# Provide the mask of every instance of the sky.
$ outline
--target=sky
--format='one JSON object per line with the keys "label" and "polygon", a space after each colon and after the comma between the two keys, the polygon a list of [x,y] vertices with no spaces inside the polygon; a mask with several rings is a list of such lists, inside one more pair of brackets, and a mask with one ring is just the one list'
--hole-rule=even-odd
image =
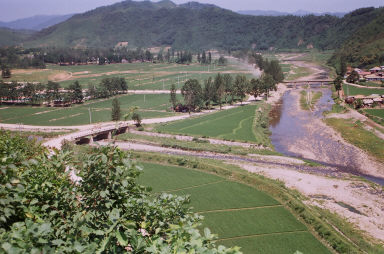
{"label": "sky", "polygon": [[[197,0],[193,0],[203,3],[209,3],[217,5],[223,8],[230,9],[235,11],[242,10],[272,10],[286,12],[293,12],[299,10],[303,10],[315,12],[348,12],[358,8],[372,6],[377,7],[384,6],[384,0],[272,0]],[[109,5],[122,0],[0,0],[0,21],[9,21],[36,15],[45,15],[68,14],[85,12],[100,6]],[[192,0],[173,0],[178,4],[188,2]]]}

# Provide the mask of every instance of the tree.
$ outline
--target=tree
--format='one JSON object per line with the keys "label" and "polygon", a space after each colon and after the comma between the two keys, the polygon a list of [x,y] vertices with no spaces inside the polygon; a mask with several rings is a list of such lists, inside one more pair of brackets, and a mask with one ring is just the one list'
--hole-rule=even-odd
{"label": "tree", "polygon": [[337,90],[338,96],[340,99],[340,92],[342,89],[343,78],[341,76],[337,76],[337,78],[333,81],[336,92]]}
{"label": "tree", "polygon": [[223,66],[227,64],[227,60],[224,56],[220,56],[219,60],[218,61],[218,65],[222,65]]}
{"label": "tree", "polygon": [[201,60],[200,51],[197,56],[197,59],[198,63],[201,63]]}
{"label": "tree", "polygon": [[276,82],[273,78],[273,76],[267,73],[264,73],[261,78],[261,86],[264,93],[265,93],[266,98],[267,100],[269,96],[269,92],[272,90],[276,90]]}
{"label": "tree", "polygon": [[211,52],[208,52],[208,64],[211,64],[212,62],[212,56]]}
{"label": "tree", "polygon": [[262,92],[262,83],[260,79],[252,79],[250,82],[249,89],[249,93],[255,97],[255,98],[259,96]]}
{"label": "tree", "polygon": [[189,79],[183,86],[181,90],[182,95],[184,98],[185,103],[188,108],[189,114],[193,111],[198,107],[201,106],[202,98],[202,90],[201,86],[198,81],[199,80],[193,79]]}
{"label": "tree", "polygon": [[206,52],[204,51],[203,50],[201,61],[202,64],[206,64],[207,62]]}
{"label": "tree", "polygon": [[269,93],[271,90],[275,90],[276,92],[276,82],[273,78],[272,75],[268,74],[269,73],[264,73],[261,77],[261,81],[263,90],[267,99],[268,99],[269,95]]}
{"label": "tree", "polygon": [[10,68],[9,68],[5,66],[3,66],[2,69],[2,78],[11,78],[11,72]]}
{"label": "tree", "polygon": [[171,85],[170,94],[170,100],[169,100],[172,105],[173,109],[175,110],[176,107],[178,102],[177,99],[176,89],[176,85],[174,84]]}
{"label": "tree", "polygon": [[346,81],[349,83],[354,83],[354,84],[358,82],[360,78],[359,73],[354,70],[353,70],[350,75],[346,78]]}
{"label": "tree", "polygon": [[135,125],[138,127],[142,126],[141,125],[142,120],[141,115],[135,112],[134,114],[133,112],[132,119],[133,120],[135,121]]}
{"label": "tree", "polygon": [[269,62],[266,62],[265,65],[265,73],[270,74],[276,83],[279,83],[283,81],[284,79],[284,75],[281,67],[278,60],[273,60]]}
{"label": "tree", "polygon": [[215,90],[214,83],[211,77],[209,77],[205,82],[202,97],[202,101],[203,99],[206,108],[209,109],[210,109],[211,101],[213,101],[215,97]]}
{"label": "tree", "polygon": [[60,99],[60,91],[59,93],[60,88],[60,84],[55,82],[49,81],[48,82],[46,86],[46,97],[48,101],[49,102]]}
{"label": "tree", "polygon": [[235,95],[240,98],[241,104],[246,96],[247,89],[248,83],[245,75],[237,75],[235,79],[234,86]]}
{"label": "tree", "polygon": [[214,81],[215,94],[214,101],[219,104],[220,108],[220,111],[222,108],[222,102],[225,92],[225,85],[223,77],[220,73],[218,73],[215,78]]}
{"label": "tree", "polygon": [[[225,74],[223,75],[225,90],[225,101],[227,104],[227,97],[233,94],[234,87],[233,86],[233,79],[231,75],[229,74]],[[231,99],[231,103],[232,105],[233,98],[232,96]]]}
{"label": "tree", "polygon": [[70,98],[72,102],[80,103],[82,102],[84,97],[83,96],[82,89],[78,81],[76,81],[70,85],[69,88],[70,94]]}
{"label": "tree", "polygon": [[112,102],[112,103],[111,120],[114,121],[119,121],[121,117],[121,114],[120,103],[117,98],[114,98]]}

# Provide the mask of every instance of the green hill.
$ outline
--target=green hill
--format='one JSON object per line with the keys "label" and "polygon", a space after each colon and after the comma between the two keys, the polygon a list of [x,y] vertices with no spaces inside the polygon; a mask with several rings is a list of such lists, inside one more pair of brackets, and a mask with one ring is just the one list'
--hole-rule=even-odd
{"label": "green hill", "polygon": [[345,18],[349,20],[359,22],[360,24],[351,22],[349,26],[346,27],[348,36],[344,41],[339,49],[335,53],[330,62],[335,65],[340,62],[341,59],[354,66],[363,67],[377,65],[379,64],[384,65],[384,8],[375,9],[373,8],[365,8],[353,12]]}
{"label": "green hill", "polygon": [[[98,48],[105,47],[112,48],[120,42],[128,42],[130,48],[141,47],[170,46],[176,49],[209,49],[213,48],[230,49],[248,49],[252,47],[259,50],[265,50],[270,48],[285,49],[302,49],[314,47],[322,50],[333,49],[337,51],[330,62],[337,64],[341,58],[357,66],[363,66],[383,63],[384,32],[383,28],[384,18],[384,8],[363,8],[350,13],[341,18],[329,15],[318,16],[312,15],[302,16],[259,16],[243,15],[212,5],[194,2],[178,5],[168,0],[157,2],[145,1],[137,2],[129,0],[112,5],[103,7],[81,14],[75,15],[66,21],[48,28],[36,33],[23,44],[27,47],[64,47],[85,48],[89,47]],[[26,37],[19,37],[18,33],[7,30],[8,34],[0,37],[2,45],[20,43]]]}
{"label": "green hill", "polygon": [[177,5],[168,0],[155,3],[147,1],[140,2],[126,1],[114,5],[98,8],[92,11],[74,16],[67,21],[44,30],[36,34],[33,41],[27,44],[33,46],[61,46],[84,47],[111,47],[122,41],[127,41],[131,47],[142,46],[171,46],[178,48],[200,49],[205,48],[249,48],[253,45],[260,49],[266,49],[270,47],[283,48],[290,48],[305,47],[309,44],[319,45],[318,40],[318,34],[324,34],[328,28],[334,26],[340,19],[332,16],[307,16],[303,17],[291,16],[271,17],[242,15],[211,5],[200,4],[193,2],[181,5]]}
{"label": "green hill", "polygon": [[0,28],[0,47],[4,46],[17,45],[23,43],[32,33],[31,31],[23,30],[14,30],[7,28]]}

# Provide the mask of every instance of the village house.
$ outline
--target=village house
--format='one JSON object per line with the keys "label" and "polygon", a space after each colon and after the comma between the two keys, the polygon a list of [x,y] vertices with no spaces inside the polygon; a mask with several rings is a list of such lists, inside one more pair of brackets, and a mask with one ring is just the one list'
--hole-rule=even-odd
{"label": "village house", "polygon": [[371,74],[377,73],[382,71],[382,68],[380,67],[375,67],[371,69],[370,70]]}

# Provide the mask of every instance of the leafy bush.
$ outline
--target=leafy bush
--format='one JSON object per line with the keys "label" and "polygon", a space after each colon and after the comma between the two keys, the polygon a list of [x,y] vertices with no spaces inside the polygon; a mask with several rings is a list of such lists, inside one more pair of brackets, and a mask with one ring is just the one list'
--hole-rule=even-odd
{"label": "leafy bush", "polygon": [[0,138],[1,181],[0,179],[0,253],[124,253],[239,253],[238,248],[227,249],[221,246],[216,248],[211,241],[214,236],[207,230],[201,236],[197,229],[201,217],[192,213],[186,206],[190,198],[163,194],[151,198],[147,188],[138,185],[136,179],[140,173],[140,168],[122,151],[113,147],[104,147],[92,150],[81,162],[75,162],[70,152],[59,152],[52,154],[31,142],[1,131]]}

